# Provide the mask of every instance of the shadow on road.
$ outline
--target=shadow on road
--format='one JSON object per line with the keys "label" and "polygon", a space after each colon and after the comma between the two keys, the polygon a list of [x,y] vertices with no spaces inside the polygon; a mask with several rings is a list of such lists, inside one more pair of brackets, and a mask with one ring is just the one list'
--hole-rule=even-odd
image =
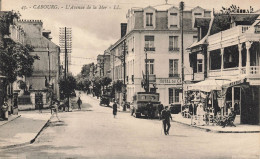
{"label": "shadow on road", "polygon": [[84,158],[84,156],[73,154],[68,154],[67,151],[73,151],[76,149],[82,148],[78,146],[77,147],[73,146],[62,146],[56,147],[52,145],[42,145],[38,146],[32,145],[34,146],[30,145],[29,146],[19,147],[21,148],[9,149],[5,150],[4,153],[0,153],[0,158],[42,158],[60,158],[61,155],[63,159],[64,158]]}
{"label": "shadow on road", "polygon": [[50,127],[61,126],[69,126],[63,121],[52,121],[54,122],[49,122],[46,127]]}

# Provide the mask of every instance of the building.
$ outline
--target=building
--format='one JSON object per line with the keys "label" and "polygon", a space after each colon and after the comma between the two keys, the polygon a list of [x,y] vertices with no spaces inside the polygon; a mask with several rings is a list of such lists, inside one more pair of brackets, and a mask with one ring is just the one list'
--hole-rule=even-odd
{"label": "building", "polygon": [[42,21],[38,20],[19,20],[18,23],[26,32],[25,40],[25,44],[33,46],[33,51],[29,54],[33,55],[37,55],[41,60],[35,60],[33,65],[34,69],[33,73],[31,77],[26,78],[27,85],[31,88],[31,101],[34,105],[35,99],[35,92],[39,92],[39,91],[43,92],[43,102],[45,105],[48,101],[48,95],[47,90],[50,86],[53,91],[55,96],[59,99],[59,83],[58,85],[60,70],[59,72],[60,66],[60,48],[56,44],[51,41],[51,31],[45,30],[43,29],[43,25]]}
{"label": "building", "polygon": [[102,55],[98,55],[97,58],[97,68],[96,68],[97,70],[96,77],[110,77],[110,55],[106,54]]}
{"label": "building", "polygon": [[[164,5],[156,6],[154,7],[150,6],[138,9],[134,8],[130,9],[127,14],[127,25],[123,24],[121,26],[121,38],[109,48],[111,67],[111,76],[113,81],[119,80],[124,81],[127,86],[126,98],[128,102],[131,102],[133,95],[137,92],[143,92],[144,90],[141,84],[146,73],[146,65],[149,76],[149,86],[150,90],[160,93],[160,100],[162,104],[167,105],[172,103],[177,104],[181,104],[182,95],[181,66],[181,39],[180,16],[180,12],[179,8],[169,4]],[[191,70],[189,64],[189,55],[186,50],[193,42],[197,40],[197,28],[193,28],[196,17],[210,17],[210,11],[204,9],[200,7],[196,7],[190,10],[184,10],[183,14],[184,42],[184,74],[191,74]],[[122,93],[118,98],[122,101]]]}
{"label": "building", "polygon": [[[18,18],[18,14],[12,11],[0,11],[0,51],[1,55],[0,59],[2,65],[4,63],[5,58],[12,56],[7,53],[10,53],[5,50],[6,49],[8,45],[19,44],[22,46],[24,46],[25,35],[25,31],[24,30],[17,22]],[[10,70],[0,70],[0,116],[2,119],[3,115],[3,111],[2,107],[3,105],[4,99],[6,99],[8,104],[8,110],[9,114],[13,114],[12,113],[16,114],[18,109],[17,108],[17,92],[14,92],[12,83],[8,80],[7,74],[10,75]],[[13,77],[12,80],[16,80]],[[1,58],[5,57],[4,59]],[[6,56],[1,56],[4,55]]]}
{"label": "building", "polygon": [[[253,13],[234,13],[234,14],[211,17],[210,23],[208,19],[196,19],[197,24],[195,26],[208,33],[202,33],[202,38],[197,42],[190,46],[191,65],[194,71],[194,76],[193,81],[198,83],[187,86],[187,91],[195,90],[206,93],[210,102],[204,104],[209,105],[216,111],[220,110],[222,115],[228,114],[232,107],[237,114],[236,123],[249,124],[260,124],[260,98],[259,100],[260,82],[259,64],[260,58],[260,18],[259,14]],[[221,17],[229,20],[230,24],[227,28],[216,29]],[[209,31],[202,28],[209,26]]]}

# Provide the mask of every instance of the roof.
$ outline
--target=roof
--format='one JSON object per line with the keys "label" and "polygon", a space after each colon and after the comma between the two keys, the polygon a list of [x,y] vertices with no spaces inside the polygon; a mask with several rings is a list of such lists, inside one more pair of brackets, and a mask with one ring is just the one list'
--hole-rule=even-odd
{"label": "roof", "polygon": [[227,88],[236,85],[241,84],[245,82],[245,78],[235,78],[233,79],[208,79],[201,82],[200,82],[193,84],[188,85],[188,90],[208,92],[211,92],[213,90],[222,90],[223,88]]}
{"label": "roof", "polygon": [[158,11],[165,11],[173,7],[175,5],[171,4],[163,4],[161,5],[153,6],[153,8],[154,8]]}
{"label": "roof", "polygon": [[251,14],[253,13],[249,14],[244,14],[245,13],[241,14],[231,14],[231,21],[240,22],[247,22],[251,23],[248,25],[252,25],[257,18],[260,14]]}
{"label": "roof", "polygon": [[211,19],[210,17],[204,17],[202,18],[196,18],[195,20],[194,27],[208,27]]}

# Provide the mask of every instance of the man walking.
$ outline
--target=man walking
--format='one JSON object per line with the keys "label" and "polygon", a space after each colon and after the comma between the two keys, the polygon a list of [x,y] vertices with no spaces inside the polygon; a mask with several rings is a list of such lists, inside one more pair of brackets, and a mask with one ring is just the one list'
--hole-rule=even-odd
{"label": "man walking", "polygon": [[80,96],[77,101],[78,106],[78,110],[81,110],[82,99],[81,101]]}
{"label": "man walking", "polygon": [[168,109],[168,105],[167,107],[166,105],[164,110],[162,110],[162,121],[164,129],[164,131],[165,135],[169,135],[169,131],[171,126],[170,121],[170,117],[172,121],[172,118],[170,110]]}

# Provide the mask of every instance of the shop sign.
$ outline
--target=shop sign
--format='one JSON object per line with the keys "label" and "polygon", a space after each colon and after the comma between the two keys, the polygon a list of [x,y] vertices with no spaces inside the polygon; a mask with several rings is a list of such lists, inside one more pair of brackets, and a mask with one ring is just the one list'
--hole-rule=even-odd
{"label": "shop sign", "polygon": [[241,80],[234,81],[229,83],[230,84],[225,85],[226,87],[230,87],[241,84],[245,82],[245,79],[241,79]]}
{"label": "shop sign", "polygon": [[179,78],[157,78],[156,81],[157,84],[181,84],[181,79]]}

